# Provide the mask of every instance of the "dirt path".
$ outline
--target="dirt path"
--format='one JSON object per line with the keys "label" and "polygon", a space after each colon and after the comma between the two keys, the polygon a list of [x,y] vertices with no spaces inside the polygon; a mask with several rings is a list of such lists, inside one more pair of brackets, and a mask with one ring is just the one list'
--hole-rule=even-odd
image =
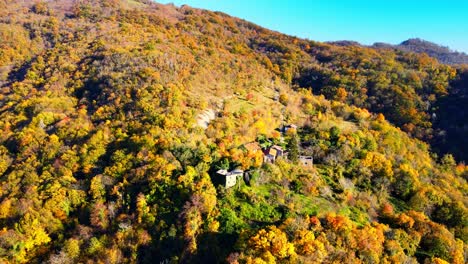
{"label": "dirt path", "polygon": [[201,127],[205,129],[207,128],[210,122],[210,121],[214,119],[216,115],[215,111],[212,109],[207,109],[197,116],[197,124]]}

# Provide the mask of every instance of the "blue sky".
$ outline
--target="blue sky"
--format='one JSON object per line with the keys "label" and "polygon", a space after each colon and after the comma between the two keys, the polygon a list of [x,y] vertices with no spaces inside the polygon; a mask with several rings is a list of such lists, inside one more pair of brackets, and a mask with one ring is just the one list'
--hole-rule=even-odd
{"label": "blue sky", "polygon": [[318,41],[353,40],[366,44],[371,44],[375,42],[385,42],[395,44],[407,39],[417,37],[450,47],[452,49],[468,53],[468,0],[341,0],[202,0],[155,0],[161,3],[173,3],[178,6],[185,4],[195,7],[219,11],[253,22],[261,26],[287,34]]}

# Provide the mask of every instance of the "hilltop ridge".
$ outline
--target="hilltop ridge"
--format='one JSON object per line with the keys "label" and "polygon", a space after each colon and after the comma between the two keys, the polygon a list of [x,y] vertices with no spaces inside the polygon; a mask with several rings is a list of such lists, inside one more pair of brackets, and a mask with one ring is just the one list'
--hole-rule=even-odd
{"label": "hilltop ridge", "polygon": [[453,142],[466,135],[465,119],[467,69],[443,64],[425,54],[395,50],[317,42],[285,35],[225,14],[183,6],[163,5],[143,0],[104,0],[28,1],[0,0],[0,207],[0,262],[13,263],[450,263],[466,263],[468,219],[468,167],[456,161],[466,159],[466,141]]}
{"label": "hilltop ridge", "polygon": [[[465,53],[452,50],[448,47],[437,44],[432,42],[417,38],[413,38],[404,41],[399,44],[394,45],[387,43],[381,42],[377,42],[373,44],[368,46],[369,47],[379,49],[395,49],[407,52],[413,52],[421,54],[424,53],[438,60],[439,62],[452,65],[464,64],[468,64],[468,55]],[[334,45],[343,46],[358,46],[363,47],[367,46],[358,42],[349,40],[344,40],[340,41],[334,41],[326,42]]]}
{"label": "hilltop ridge", "polygon": [[393,48],[408,52],[425,53],[432,57],[438,59],[441,63],[452,64],[452,65],[459,64],[468,64],[468,55],[463,52],[459,52],[452,50],[448,47],[436,44],[432,42],[417,38],[407,39],[409,40],[404,41],[397,45],[393,45],[384,43],[376,43],[372,45],[372,47],[381,48]]}

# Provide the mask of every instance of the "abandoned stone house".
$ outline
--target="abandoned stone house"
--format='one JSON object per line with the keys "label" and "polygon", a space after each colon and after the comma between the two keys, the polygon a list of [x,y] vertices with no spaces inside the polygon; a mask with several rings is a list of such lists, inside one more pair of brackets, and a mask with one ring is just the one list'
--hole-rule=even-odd
{"label": "abandoned stone house", "polygon": [[299,156],[299,162],[304,166],[313,166],[313,157],[311,156]]}
{"label": "abandoned stone house", "polygon": [[282,157],[286,155],[285,154],[284,149],[279,146],[275,145],[271,147],[266,149],[264,153],[264,162],[267,163],[274,163],[278,157]]}
{"label": "abandoned stone house", "polygon": [[221,176],[222,176],[224,180],[223,184],[226,189],[232,187],[236,185],[236,183],[240,183],[240,182],[244,175],[244,171],[239,169],[234,169],[236,170],[230,171],[229,172],[226,170],[218,170],[216,173]]}
{"label": "abandoned stone house", "polygon": [[278,157],[282,157],[286,154],[285,153],[282,147],[275,145],[270,148],[276,150],[277,156]]}

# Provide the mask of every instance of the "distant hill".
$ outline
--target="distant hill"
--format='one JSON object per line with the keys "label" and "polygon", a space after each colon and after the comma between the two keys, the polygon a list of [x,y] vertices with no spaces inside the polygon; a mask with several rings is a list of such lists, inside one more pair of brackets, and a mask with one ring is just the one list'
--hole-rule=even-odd
{"label": "distant hill", "polygon": [[341,40],[337,41],[331,41],[326,43],[331,44],[333,45],[345,47],[350,46],[363,46],[362,44],[356,41],[344,40]]}
{"label": "distant hill", "polygon": [[447,64],[468,64],[468,56],[466,53],[454,51],[447,47],[439,45],[435,43],[424,40],[417,38],[409,39],[397,45],[393,45],[385,43],[376,43],[371,47],[380,48],[395,48],[403,51],[421,53],[425,53],[432,57],[437,58],[441,62]]}

